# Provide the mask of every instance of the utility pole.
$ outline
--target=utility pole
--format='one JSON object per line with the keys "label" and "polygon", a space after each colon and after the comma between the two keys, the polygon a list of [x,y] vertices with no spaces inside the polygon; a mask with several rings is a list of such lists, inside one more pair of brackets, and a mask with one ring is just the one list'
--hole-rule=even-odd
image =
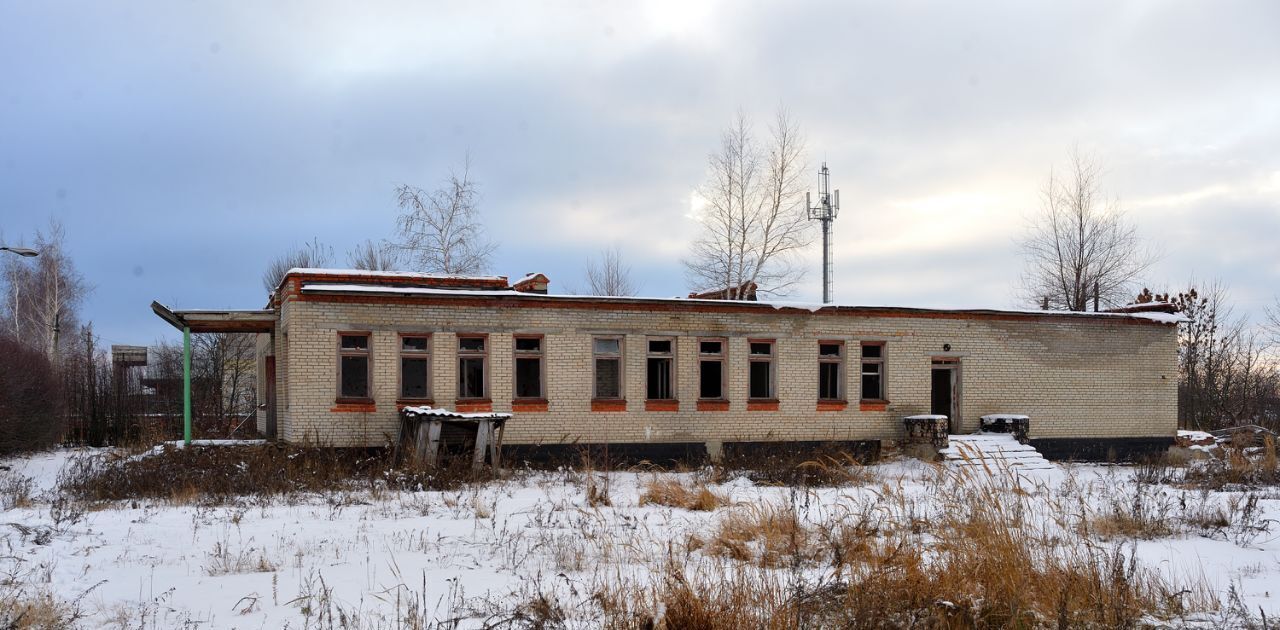
{"label": "utility pole", "polygon": [[819,197],[817,205],[813,204],[810,194],[806,192],[806,203],[809,219],[821,221],[822,227],[823,251],[823,304],[831,303],[833,282],[832,273],[832,255],[830,238],[831,232],[831,224],[838,214],[839,208],[839,190],[834,191],[834,195],[830,192],[829,181],[829,169],[824,161],[819,172]]}

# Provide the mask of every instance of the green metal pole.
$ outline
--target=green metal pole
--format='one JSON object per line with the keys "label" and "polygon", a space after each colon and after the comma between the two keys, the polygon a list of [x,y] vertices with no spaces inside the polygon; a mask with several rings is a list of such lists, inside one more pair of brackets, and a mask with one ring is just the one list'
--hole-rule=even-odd
{"label": "green metal pole", "polygon": [[190,331],[189,327],[184,327],[183,332],[183,392],[184,434],[184,445],[189,447],[191,440],[192,427],[191,420],[191,352]]}

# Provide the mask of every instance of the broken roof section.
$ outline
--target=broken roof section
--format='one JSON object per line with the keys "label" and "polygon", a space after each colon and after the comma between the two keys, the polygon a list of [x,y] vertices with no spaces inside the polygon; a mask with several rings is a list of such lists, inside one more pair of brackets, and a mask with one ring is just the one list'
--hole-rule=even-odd
{"label": "broken roof section", "polygon": [[277,314],[272,310],[173,310],[154,300],[151,305],[153,312],[179,330],[187,328],[194,333],[264,333],[273,331],[277,320]]}

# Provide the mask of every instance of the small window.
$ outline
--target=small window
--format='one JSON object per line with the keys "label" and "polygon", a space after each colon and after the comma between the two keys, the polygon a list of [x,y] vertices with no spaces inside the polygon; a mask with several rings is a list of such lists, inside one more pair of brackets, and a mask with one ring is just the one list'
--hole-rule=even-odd
{"label": "small window", "polygon": [[673,343],[672,339],[649,339],[648,344],[648,350],[646,368],[646,398],[650,400],[675,400],[673,370],[674,364]]}
{"label": "small window", "polygon": [[370,333],[345,333],[339,335],[339,375],[338,392],[339,398],[350,399],[370,399]]}
{"label": "small window", "polygon": [[542,337],[515,337],[515,373],[514,394],[516,398],[535,399],[540,399],[544,397],[543,370],[543,362]]}
{"label": "small window", "polygon": [[486,346],[486,336],[458,336],[458,399],[483,399],[488,397],[487,380],[487,366],[488,356]]}
{"label": "small window", "polygon": [[595,399],[622,399],[622,365],[621,338],[595,338],[593,342],[594,390],[593,394]]}
{"label": "small window", "polygon": [[753,399],[775,399],[775,395],[773,353],[774,355],[774,341],[751,341],[749,357],[749,397]]}
{"label": "small window", "polygon": [[819,381],[818,394],[820,400],[843,400],[842,371],[844,346],[842,342],[824,342],[819,343]]}
{"label": "small window", "polygon": [[400,362],[400,399],[427,399],[431,398],[430,389],[430,366],[429,337],[425,335],[406,335],[401,337]]}
{"label": "small window", "polygon": [[699,395],[701,399],[712,400],[724,400],[724,340],[700,340],[699,345]]}
{"label": "small window", "polygon": [[879,342],[864,342],[861,346],[862,359],[861,364],[861,399],[866,400],[881,400],[885,399],[884,386],[884,368],[885,364],[884,351],[884,344]]}

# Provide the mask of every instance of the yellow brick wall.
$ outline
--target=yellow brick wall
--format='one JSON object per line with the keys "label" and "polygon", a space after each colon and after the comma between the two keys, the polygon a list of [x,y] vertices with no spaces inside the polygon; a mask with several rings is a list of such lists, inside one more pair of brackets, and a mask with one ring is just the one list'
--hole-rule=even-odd
{"label": "yellow brick wall", "polygon": [[[436,405],[452,409],[456,399],[456,333],[488,333],[490,389],[494,412],[512,408],[513,334],[545,334],[547,413],[520,413],[508,424],[505,443],[618,442],[705,442],[749,440],[848,440],[901,438],[903,416],[929,412],[931,358],[957,356],[961,365],[961,432],[976,430],[980,415],[1003,412],[1030,414],[1032,438],[1172,436],[1176,429],[1176,327],[1094,319],[949,319],[925,317],[874,317],[765,311],[760,314],[491,307],[286,301],[277,342],[279,425],[283,439],[344,445],[382,445],[397,435],[398,335],[403,332],[432,332],[432,389]],[[372,387],[376,408],[374,412],[333,412],[336,392],[337,331],[372,331]],[[624,412],[591,412],[592,335],[624,335]],[[679,412],[645,412],[646,336],[677,336],[676,384]],[[728,412],[698,412],[697,339],[704,335],[728,340],[727,380]],[[748,338],[775,338],[778,411],[746,411]],[[846,343],[845,385],[850,405],[843,411],[817,411],[818,339],[843,339]],[[858,343],[865,340],[886,341],[885,411],[860,411]]]}

